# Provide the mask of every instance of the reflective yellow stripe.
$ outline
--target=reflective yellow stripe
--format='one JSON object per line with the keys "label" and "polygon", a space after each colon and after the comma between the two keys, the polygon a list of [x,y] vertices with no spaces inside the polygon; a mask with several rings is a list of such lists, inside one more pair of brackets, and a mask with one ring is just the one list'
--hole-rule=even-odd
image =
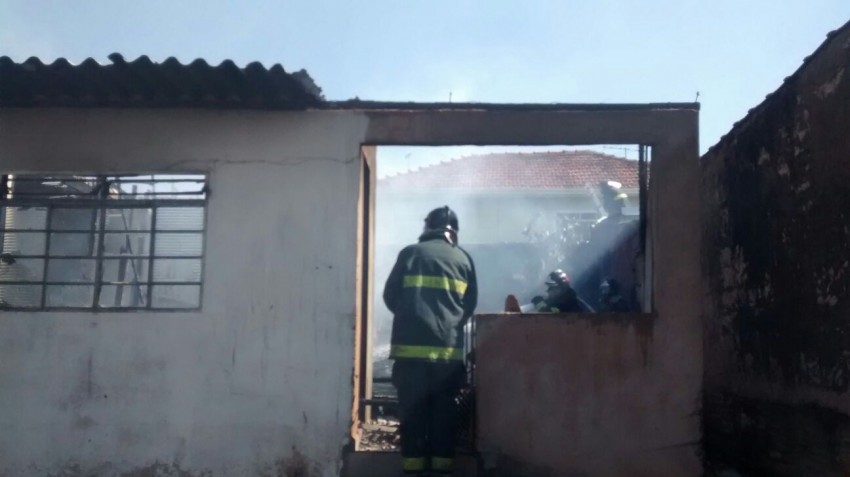
{"label": "reflective yellow stripe", "polygon": [[406,472],[417,472],[424,471],[425,467],[426,459],[423,457],[418,457],[416,458],[403,458],[403,470]]}
{"label": "reflective yellow stripe", "polygon": [[463,360],[463,355],[462,350],[458,348],[448,347],[415,346],[413,345],[392,345],[390,354],[390,358],[407,358],[437,360]]}
{"label": "reflective yellow stripe", "polygon": [[431,460],[431,470],[436,472],[447,473],[453,470],[454,458],[433,457]]}
{"label": "reflective yellow stripe", "polygon": [[423,275],[407,275],[403,277],[403,286],[406,288],[433,288],[457,292],[462,295],[465,294],[468,285],[465,281],[457,279],[452,279],[447,277]]}

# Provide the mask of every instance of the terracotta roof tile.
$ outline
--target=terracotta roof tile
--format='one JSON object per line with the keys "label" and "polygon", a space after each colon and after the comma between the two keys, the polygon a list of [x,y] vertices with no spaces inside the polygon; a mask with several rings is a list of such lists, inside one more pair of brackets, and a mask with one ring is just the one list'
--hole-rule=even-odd
{"label": "terracotta roof tile", "polygon": [[500,153],[466,156],[380,179],[379,185],[387,189],[551,189],[580,188],[588,184],[594,185],[607,179],[621,182],[625,188],[638,188],[638,162],[593,151],[563,151],[559,152]]}

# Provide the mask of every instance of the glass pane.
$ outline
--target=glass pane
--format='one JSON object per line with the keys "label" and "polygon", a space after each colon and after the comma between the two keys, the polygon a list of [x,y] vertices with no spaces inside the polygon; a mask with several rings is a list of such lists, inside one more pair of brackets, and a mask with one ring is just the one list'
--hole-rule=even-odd
{"label": "glass pane", "polygon": [[154,260],[153,281],[158,282],[201,282],[201,272],[202,268],[200,259],[160,259]]}
{"label": "glass pane", "polygon": [[103,261],[103,282],[120,282],[128,284],[147,282],[149,263],[148,259],[135,259],[121,258],[115,259],[105,258]]}
{"label": "glass pane", "polygon": [[97,234],[91,233],[52,233],[50,236],[50,256],[89,256],[94,257],[96,254],[96,244]]}
{"label": "glass pane", "polygon": [[110,256],[123,255],[146,255],[149,247],[150,233],[123,233],[109,232],[104,234],[104,243],[105,241],[104,255]]}
{"label": "glass pane", "polygon": [[204,207],[164,207],[157,209],[156,228],[163,231],[172,230],[203,230],[204,226]]}
{"label": "glass pane", "polygon": [[105,308],[144,307],[147,296],[147,286],[141,285],[103,285],[101,289],[101,293],[99,306]]}
{"label": "glass pane", "polygon": [[41,282],[44,271],[44,259],[17,259],[14,264],[8,264],[0,261],[0,281],[4,282],[19,281],[28,281]]}
{"label": "glass pane", "polygon": [[94,259],[61,259],[51,258],[48,263],[48,268],[47,281],[52,282],[95,282],[96,262]]}
{"label": "glass pane", "polygon": [[46,234],[39,232],[24,232],[22,233],[3,233],[3,253],[9,253],[14,256],[19,255],[45,255]]}
{"label": "glass pane", "polygon": [[152,307],[157,308],[182,308],[191,309],[200,307],[200,286],[196,285],[159,285],[153,287]]}
{"label": "glass pane", "polygon": [[156,256],[201,256],[203,249],[203,235],[199,233],[183,233],[179,234],[169,233],[157,233],[155,241],[155,249],[154,251]]}
{"label": "glass pane", "polygon": [[146,208],[127,208],[123,209],[106,209],[106,230],[124,231],[131,230],[150,230],[151,224],[152,209]]}
{"label": "glass pane", "polygon": [[0,227],[7,229],[32,230],[42,230],[46,229],[46,207],[3,207],[0,211],[0,217],[3,217],[3,221],[0,225]]}
{"label": "glass pane", "polygon": [[90,231],[95,230],[98,216],[97,210],[92,208],[56,208],[51,212],[50,229],[55,230]]}
{"label": "glass pane", "polygon": [[47,285],[46,304],[49,307],[83,307],[88,308],[92,307],[94,286],[68,285]]}
{"label": "glass pane", "polygon": [[5,307],[15,307],[38,308],[41,304],[42,285],[6,285],[0,284],[0,308]]}

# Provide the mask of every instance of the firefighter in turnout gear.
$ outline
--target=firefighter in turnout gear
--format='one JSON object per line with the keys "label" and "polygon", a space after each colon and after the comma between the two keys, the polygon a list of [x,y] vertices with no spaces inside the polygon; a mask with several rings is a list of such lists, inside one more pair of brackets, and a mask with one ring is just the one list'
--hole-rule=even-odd
{"label": "firefighter in turnout gear", "polygon": [[475,269],[471,258],[458,244],[458,220],[456,214],[446,206],[434,210],[426,216],[424,230],[417,244],[410,245],[401,251],[386,283],[383,296],[386,305],[394,315],[390,358],[395,361],[391,378],[398,392],[400,410],[403,468],[406,474],[421,475],[425,473],[450,474],[454,465],[456,414],[454,400],[465,378],[463,347],[463,327],[476,308],[478,294]]}
{"label": "firefighter in turnout gear", "polygon": [[576,291],[572,288],[569,277],[564,271],[557,269],[550,273],[547,280],[546,285],[547,290],[546,297],[536,296],[532,299],[532,303],[523,307],[520,311],[531,312],[554,313],[592,312],[596,311],[577,295]]}
{"label": "firefighter in turnout gear", "polygon": [[[626,204],[627,196],[622,190],[622,185],[614,181],[606,181],[599,184],[599,190],[606,215],[592,227],[590,240],[578,248],[574,258],[577,265],[576,282],[575,286],[580,295],[603,310],[610,311],[635,311],[639,309],[636,297],[636,268],[641,254],[639,230],[639,222],[636,218],[624,215],[623,210]],[[612,284],[611,279],[617,292],[620,296],[617,303],[606,303],[613,297],[609,296]]]}

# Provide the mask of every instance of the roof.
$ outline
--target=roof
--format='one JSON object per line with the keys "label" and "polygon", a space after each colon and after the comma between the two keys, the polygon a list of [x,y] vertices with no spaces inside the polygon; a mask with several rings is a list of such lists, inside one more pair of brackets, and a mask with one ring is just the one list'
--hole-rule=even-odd
{"label": "roof", "polygon": [[569,111],[593,112],[602,111],[644,111],[677,110],[700,111],[700,103],[696,102],[686,103],[544,103],[492,103],[470,102],[398,102],[363,100],[355,98],[350,100],[340,101],[328,101],[323,104],[323,108],[330,109],[357,110],[368,111],[378,110],[383,111],[497,111],[525,112],[530,111],[552,111],[556,112]]}
{"label": "roof", "polygon": [[184,65],[173,56],[158,64],[144,55],[128,63],[120,54],[114,53],[108,57],[112,64],[101,64],[90,57],[75,66],[62,57],[47,65],[34,56],[19,64],[5,56],[0,58],[0,106],[11,107],[49,106],[66,107],[179,107],[202,108],[279,109],[302,109],[318,105],[323,101],[320,90],[304,70],[288,74],[279,63],[268,69],[257,61],[240,68],[233,61],[225,60],[215,67],[200,58]]}
{"label": "roof", "polygon": [[613,180],[622,183],[625,188],[638,188],[638,162],[593,151],[560,151],[562,152],[498,153],[467,156],[387,177],[378,182],[383,189],[409,190],[456,189],[502,190],[519,189],[544,189],[558,190],[583,187],[588,184],[595,185],[602,181]]}

